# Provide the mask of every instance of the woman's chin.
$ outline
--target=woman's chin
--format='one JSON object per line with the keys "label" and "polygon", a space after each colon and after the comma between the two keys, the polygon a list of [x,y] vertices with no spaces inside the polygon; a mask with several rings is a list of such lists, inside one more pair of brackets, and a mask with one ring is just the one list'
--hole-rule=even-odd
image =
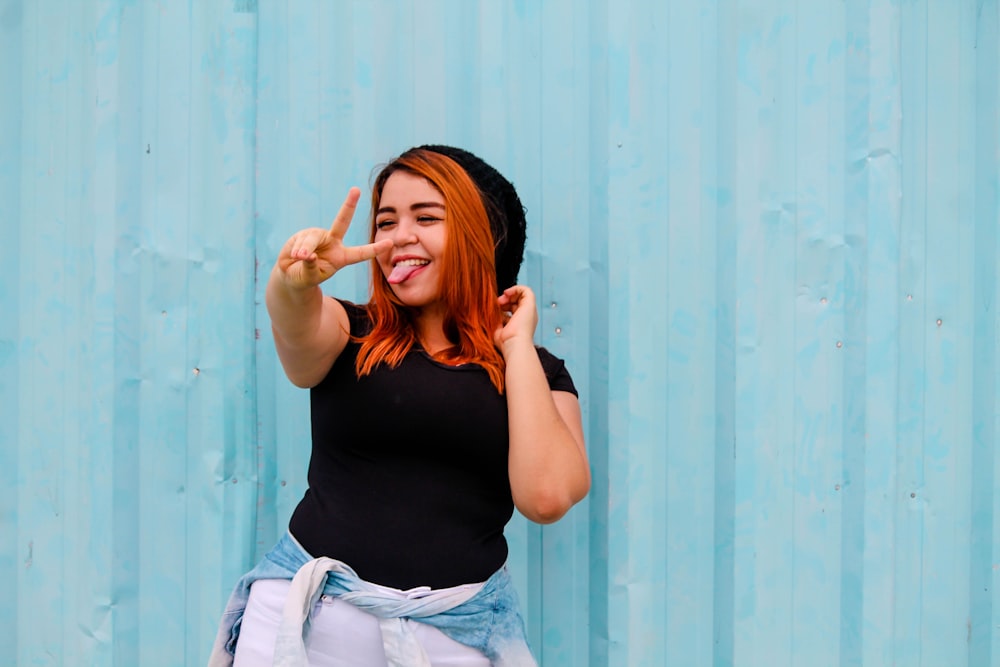
{"label": "woman's chin", "polygon": [[439,308],[443,308],[443,304],[438,299],[421,295],[407,294],[402,294],[397,291],[396,296],[403,306],[412,310],[422,313],[433,312]]}

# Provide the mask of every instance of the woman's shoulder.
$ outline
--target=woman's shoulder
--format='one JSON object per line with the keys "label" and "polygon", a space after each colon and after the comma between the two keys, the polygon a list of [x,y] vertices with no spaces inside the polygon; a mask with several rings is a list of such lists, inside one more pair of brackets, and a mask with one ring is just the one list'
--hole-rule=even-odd
{"label": "woman's shoulder", "polygon": [[535,346],[541,364],[549,383],[550,389],[554,391],[566,391],[578,396],[578,392],[576,389],[571,376],[565,364],[564,360],[558,357],[542,346]]}
{"label": "woman's shoulder", "polygon": [[368,333],[371,329],[371,320],[369,314],[369,310],[367,305],[362,305],[343,299],[335,297],[329,297],[335,299],[344,309],[348,317],[350,328],[350,334],[353,336],[362,336]]}

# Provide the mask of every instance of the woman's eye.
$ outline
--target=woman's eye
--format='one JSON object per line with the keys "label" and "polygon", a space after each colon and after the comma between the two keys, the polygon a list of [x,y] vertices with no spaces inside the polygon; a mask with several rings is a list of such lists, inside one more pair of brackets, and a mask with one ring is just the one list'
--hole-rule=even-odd
{"label": "woman's eye", "polygon": [[440,221],[440,218],[432,216],[419,216],[417,219],[418,222],[424,224],[429,224]]}
{"label": "woman's eye", "polygon": [[384,220],[376,222],[376,230],[383,230],[396,223],[392,220]]}

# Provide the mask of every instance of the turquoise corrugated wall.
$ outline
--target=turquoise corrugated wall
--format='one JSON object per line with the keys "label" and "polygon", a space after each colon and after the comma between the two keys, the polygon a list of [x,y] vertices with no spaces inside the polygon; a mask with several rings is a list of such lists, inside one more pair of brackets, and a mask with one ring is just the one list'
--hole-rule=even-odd
{"label": "turquoise corrugated wall", "polygon": [[[510,527],[511,562],[526,610],[530,637],[544,666],[1000,667],[1000,315],[1000,11],[997,0],[648,0],[200,1],[0,0],[0,583],[0,665],[203,665],[228,588],[276,538],[303,490],[309,441],[307,394],[290,386],[276,364],[261,287],[281,242],[296,229],[328,223],[349,185],[368,186],[372,167],[417,142],[449,142],[480,152],[516,182],[529,212],[529,250],[522,279],[537,290],[542,309],[538,341],[567,359],[580,390],[594,475],[592,495],[559,524],[543,529],[516,518]],[[363,269],[336,276],[330,290],[362,299],[367,278]]]}

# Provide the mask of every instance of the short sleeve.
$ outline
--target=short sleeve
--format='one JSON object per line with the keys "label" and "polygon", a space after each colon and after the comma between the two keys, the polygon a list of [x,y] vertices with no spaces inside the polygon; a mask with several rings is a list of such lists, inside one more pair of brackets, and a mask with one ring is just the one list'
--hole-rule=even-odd
{"label": "short sleeve", "polygon": [[372,323],[368,313],[367,307],[359,305],[349,301],[341,299],[336,299],[344,308],[348,316],[350,327],[350,335],[356,337],[360,337],[369,333],[372,327]]}
{"label": "short sleeve", "polygon": [[543,347],[536,346],[536,350],[550,387],[551,391],[566,391],[578,397],[578,392],[568,371],[563,360],[555,356]]}

